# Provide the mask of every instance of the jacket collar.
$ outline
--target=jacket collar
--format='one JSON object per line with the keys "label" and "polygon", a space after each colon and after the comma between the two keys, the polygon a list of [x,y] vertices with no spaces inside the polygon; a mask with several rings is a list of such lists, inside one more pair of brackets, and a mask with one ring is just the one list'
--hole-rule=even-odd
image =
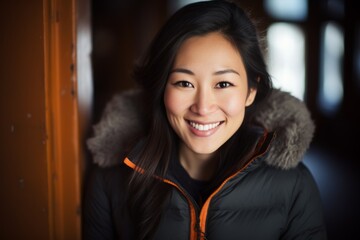
{"label": "jacket collar", "polygon": [[[255,120],[266,128],[270,132],[275,132],[276,136],[268,150],[267,156],[265,161],[269,165],[284,169],[289,169],[295,167],[302,159],[312,140],[315,129],[315,125],[311,118],[311,114],[304,103],[287,92],[276,89],[274,89],[267,102],[257,110]],[[111,101],[107,104],[100,121],[93,128],[93,136],[87,140],[87,145],[93,156],[93,162],[102,167],[112,166],[118,164],[120,160],[124,156],[121,150],[129,138],[142,131],[143,121],[140,98],[141,90],[129,90],[114,96]]]}

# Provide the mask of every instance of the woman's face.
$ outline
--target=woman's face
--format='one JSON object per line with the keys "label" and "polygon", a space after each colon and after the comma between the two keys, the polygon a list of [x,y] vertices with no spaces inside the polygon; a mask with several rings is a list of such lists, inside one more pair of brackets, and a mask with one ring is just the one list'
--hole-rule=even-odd
{"label": "woman's face", "polygon": [[164,95],[164,102],[169,122],[181,140],[181,148],[196,154],[203,154],[211,156],[221,146],[238,130],[244,120],[245,107],[251,105],[256,95],[256,90],[251,88],[248,92],[247,76],[241,56],[235,47],[225,38],[219,33],[211,33],[203,36],[192,37],[186,40],[181,46],[175,59],[173,67],[169,76]]}

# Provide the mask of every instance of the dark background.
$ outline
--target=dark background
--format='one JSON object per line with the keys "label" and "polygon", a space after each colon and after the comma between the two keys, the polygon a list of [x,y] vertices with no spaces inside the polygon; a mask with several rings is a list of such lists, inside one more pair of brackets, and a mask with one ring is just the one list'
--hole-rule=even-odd
{"label": "dark background", "polygon": [[[305,21],[295,22],[305,31],[306,45],[306,88],[305,101],[311,112],[317,127],[313,142],[304,160],[312,172],[319,187],[323,201],[329,239],[360,239],[357,221],[360,215],[359,205],[360,201],[359,192],[359,157],[357,153],[360,148],[359,114],[360,94],[360,62],[360,23],[355,1],[349,0],[308,0],[308,17]],[[93,123],[97,122],[106,103],[116,93],[133,87],[134,83],[131,78],[131,73],[134,62],[144,51],[155,34],[173,11],[171,0],[154,0],[150,1],[134,0],[92,0],[92,19],[93,49],[92,56],[94,87],[94,96]],[[331,116],[324,114],[317,103],[317,99],[319,91],[321,51],[321,27],[327,21],[334,21],[343,28],[345,45],[342,68],[344,91],[344,98],[339,110]],[[263,0],[244,1],[238,1],[245,8],[251,11],[253,18],[260,20],[259,25],[261,31],[265,31],[270,24],[279,21],[269,16],[263,6]],[[343,14],[337,14],[342,6]]]}

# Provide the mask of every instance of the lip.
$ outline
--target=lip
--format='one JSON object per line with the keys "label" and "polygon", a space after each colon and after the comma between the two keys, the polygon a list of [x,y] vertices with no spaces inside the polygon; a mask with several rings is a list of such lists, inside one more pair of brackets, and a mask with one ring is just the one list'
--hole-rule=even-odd
{"label": "lip", "polygon": [[[203,122],[188,120],[186,120],[187,123],[190,131],[196,136],[199,137],[208,137],[212,135],[217,131],[224,121],[219,121],[207,122]],[[196,123],[197,127],[194,126]]]}

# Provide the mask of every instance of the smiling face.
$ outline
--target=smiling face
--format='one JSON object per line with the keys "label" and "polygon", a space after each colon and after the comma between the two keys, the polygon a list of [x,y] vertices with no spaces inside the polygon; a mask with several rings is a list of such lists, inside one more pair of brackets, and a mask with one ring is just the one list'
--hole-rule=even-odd
{"label": "smiling face", "polygon": [[193,37],[186,40],[181,46],[176,56],[172,70],[169,76],[164,95],[164,102],[168,119],[170,124],[181,140],[180,154],[194,154],[202,156],[211,157],[239,128],[243,122],[245,111],[245,107],[251,105],[255,97],[256,93],[255,89],[248,90],[247,77],[244,65],[241,56],[235,47],[224,36],[219,33],[211,33],[206,35]]}

